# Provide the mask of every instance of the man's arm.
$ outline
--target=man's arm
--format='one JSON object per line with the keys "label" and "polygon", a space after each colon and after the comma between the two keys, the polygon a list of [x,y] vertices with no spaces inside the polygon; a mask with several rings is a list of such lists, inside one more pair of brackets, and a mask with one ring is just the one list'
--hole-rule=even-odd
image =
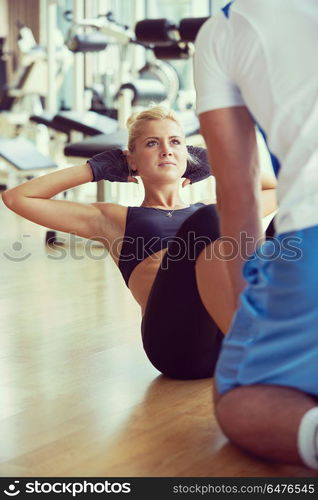
{"label": "man's arm", "polygon": [[210,164],[212,164],[216,181],[217,203],[221,221],[221,235],[232,242],[224,242],[223,250],[227,256],[227,263],[234,296],[236,301],[245,284],[242,275],[242,264],[247,257],[251,255],[263,238],[262,226],[261,222],[260,195],[261,186],[259,169],[258,154],[254,123],[245,105],[225,108],[204,112],[200,116],[201,131],[207,145]]}

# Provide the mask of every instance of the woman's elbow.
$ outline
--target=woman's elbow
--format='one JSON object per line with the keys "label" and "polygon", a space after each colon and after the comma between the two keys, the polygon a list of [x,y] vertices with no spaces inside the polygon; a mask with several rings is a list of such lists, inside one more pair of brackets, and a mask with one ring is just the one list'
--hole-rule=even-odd
{"label": "woman's elbow", "polygon": [[3,203],[9,208],[9,209],[14,211],[15,204],[15,198],[12,194],[11,189],[4,191],[1,195]]}
{"label": "woman's elbow", "polygon": [[3,202],[7,207],[9,203],[9,198],[8,191],[3,191],[5,192],[1,193],[1,197]]}

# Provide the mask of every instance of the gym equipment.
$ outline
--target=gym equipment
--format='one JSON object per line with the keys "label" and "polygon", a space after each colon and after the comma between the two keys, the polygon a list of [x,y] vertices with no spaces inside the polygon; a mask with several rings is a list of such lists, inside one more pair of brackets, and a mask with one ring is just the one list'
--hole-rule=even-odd
{"label": "gym equipment", "polygon": [[[34,177],[42,174],[46,174],[57,169],[58,165],[53,162],[50,157],[41,154],[31,142],[23,138],[6,139],[0,139],[0,156],[4,161],[8,170],[8,177],[6,185],[7,188],[12,188],[24,181],[29,180]],[[57,231],[46,230],[45,243],[48,244],[60,244],[57,238]]]}
{"label": "gym equipment", "polygon": [[[128,76],[125,59],[127,59],[127,47],[133,35],[126,26],[121,25],[114,20],[110,12],[104,16],[101,16],[95,19],[84,19],[73,21],[73,15],[72,11],[66,11],[64,14],[65,19],[72,22],[66,41],[67,46],[77,55],[78,53],[97,52],[104,51],[113,39],[117,42],[119,50],[119,75],[120,84],[124,81],[129,81]],[[93,110],[87,111],[77,109],[75,110],[58,112],[54,117],[51,124],[52,129],[56,127],[68,128],[70,132],[75,131],[87,136],[92,136],[98,134],[110,134],[120,127],[122,121],[118,121],[104,113],[97,113]],[[118,101],[121,98],[122,92],[118,93]],[[77,81],[76,74],[73,78]],[[41,120],[38,116],[37,121]],[[77,82],[77,87],[79,86],[79,82]],[[114,116],[115,112],[110,114]]]}
{"label": "gym equipment", "polygon": [[[110,11],[106,15],[102,15],[95,19],[87,19],[79,20],[71,26],[67,38],[67,45],[76,51],[88,52],[105,50],[108,44],[111,44],[111,40],[115,40],[120,51],[119,56],[119,75],[117,89],[113,94],[113,100],[118,101],[118,110],[120,115],[121,106],[120,101],[124,93],[130,95],[129,90],[132,90],[134,102],[134,106],[141,105],[150,97],[153,101],[157,102],[167,99],[168,93],[170,98],[172,93],[168,91],[170,86],[166,79],[171,79],[171,74],[173,70],[170,66],[163,81],[160,81],[164,71],[163,64],[159,71],[150,71],[150,65],[149,60],[146,67],[136,75],[132,67],[132,61],[128,61],[128,45],[135,44],[142,45],[146,49],[149,47],[136,40],[135,34],[126,26],[119,23],[115,20]],[[71,13],[68,10],[65,15],[68,20],[70,20]],[[90,29],[90,32],[78,33],[78,30]],[[124,122],[119,115],[119,123],[121,127]],[[95,44],[95,36],[99,38]],[[175,77],[173,80],[173,86],[175,86]],[[151,95],[151,87],[154,91]],[[147,81],[152,78],[152,82]],[[76,46],[76,50],[72,47]],[[99,46],[99,39],[101,42]],[[105,57],[107,60],[107,53]]]}
{"label": "gym equipment", "polygon": [[53,170],[57,169],[57,165],[48,157],[40,153],[30,141],[22,138],[16,138],[12,139],[0,139],[0,156],[5,162],[8,169],[8,177],[7,188],[13,187],[19,184],[22,180],[26,180],[42,173],[48,173]]}
{"label": "gym equipment", "polygon": [[[69,31],[67,45],[75,52],[88,52],[105,50],[110,39],[114,38],[122,45],[126,46],[130,43],[142,44],[146,49],[150,49],[158,59],[182,59],[190,57],[193,52],[193,45],[185,42],[193,41],[198,30],[207,18],[191,18],[181,20],[179,27],[167,19],[158,19],[144,20],[137,23],[134,37],[127,27],[117,23],[110,12],[96,19],[85,19],[73,24]],[[170,105],[175,102],[179,89],[179,81],[175,69],[166,62],[156,60],[148,63],[139,71],[139,77],[125,81],[121,85],[114,97],[118,102],[118,112],[119,124],[115,120],[92,111],[81,113],[73,111],[65,111],[57,113],[49,123],[46,117],[41,121],[40,115],[33,114],[32,121],[44,124],[55,130],[65,132],[70,136],[70,131],[74,130],[86,135],[106,134],[113,133],[120,126],[124,126],[125,119],[130,113],[132,107],[148,105],[150,101],[157,102],[168,101]],[[89,33],[76,33],[80,29],[91,29]],[[66,12],[65,16],[70,20],[70,12]],[[198,126],[194,126],[194,133],[198,133]]]}
{"label": "gym equipment", "polygon": [[13,99],[7,96],[7,85],[8,83],[7,78],[7,56],[9,53],[4,52],[4,47],[6,40],[4,37],[0,37],[0,110],[5,110],[10,109]]}
{"label": "gym equipment", "polygon": [[[49,124],[47,119],[41,120],[41,116],[33,115],[31,120],[46,125],[54,130],[67,130],[69,137],[73,130],[87,136],[92,136],[98,134],[111,134],[117,129],[124,128],[127,117],[131,114],[131,106],[147,106],[151,102],[161,102],[166,100],[170,103],[174,102],[177,96],[179,88],[179,80],[175,69],[170,65],[161,61],[147,62],[138,73],[138,78],[133,78],[125,65],[125,61],[121,59],[120,68],[120,79],[122,83],[113,97],[114,102],[117,102],[117,115],[118,121],[104,114],[98,113],[92,110],[83,112],[73,111],[63,111],[56,113]],[[70,28],[67,39],[67,45],[74,51],[88,52],[105,50],[111,38],[115,38],[115,41],[119,42],[119,48],[125,56],[127,45],[133,41],[133,33],[128,30],[127,26],[123,26],[116,22],[110,13],[95,19],[85,19],[75,23]],[[84,29],[94,30],[88,33],[76,33]],[[65,12],[66,19],[70,20],[71,12]]]}
{"label": "gym equipment", "polygon": [[136,41],[145,45],[152,49],[156,57],[161,60],[174,59],[187,59],[192,56],[194,52],[194,48],[192,43],[199,28],[206,18],[197,18],[201,21],[193,21],[193,19],[184,19],[181,23],[179,27],[169,20],[161,18],[159,19],[147,19],[137,22],[135,29]]}
{"label": "gym equipment", "polygon": [[[45,48],[37,44],[30,29],[24,25],[20,25],[19,30],[18,46],[20,51],[20,65],[14,75],[13,80],[10,84],[6,84],[1,88],[2,94],[0,104],[0,110],[4,110],[14,112],[17,107],[19,111],[28,111],[37,113],[43,110],[42,100],[47,94],[47,82],[45,76],[47,73],[47,56]],[[56,79],[61,83],[61,74],[69,63],[69,59],[65,47],[57,46],[56,57],[58,64]],[[3,59],[4,55],[0,48],[1,66],[1,81],[6,81],[3,75],[5,68]],[[27,99],[31,102],[27,103]]]}
{"label": "gym equipment", "polygon": [[93,136],[101,133],[110,134],[116,131],[118,127],[117,121],[113,119],[91,111],[87,111],[83,113],[72,111],[61,111],[53,117],[52,126],[54,128],[58,127],[68,129],[69,132],[75,130],[87,136]]}
{"label": "gym equipment", "polygon": [[[144,66],[140,69],[138,73],[140,78],[144,79],[157,80],[162,83],[165,89],[167,102],[171,105],[176,101],[180,87],[180,84],[178,74],[174,67],[169,63],[162,61],[158,59],[152,58],[152,60],[147,61]],[[146,56],[150,52],[146,51]]]}
{"label": "gym equipment", "polygon": [[96,52],[101,51],[106,49],[108,43],[108,39],[102,34],[98,32],[94,32],[90,34],[75,34],[69,41],[67,45],[69,49],[73,52],[79,52],[83,53],[92,52]]}
{"label": "gym equipment", "polygon": [[179,28],[178,28],[181,40],[185,42],[194,42],[198,32],[201,27],[203,23],[209,19],[209,17],[201,17],[199,18],[185,18],[180,21]]}
{"label": "gym equipment", "polygon": [[115,149],[125,149],[127,146],[128,137],[128,133],[126,129],[121,129],[112,134],[106,134],[108,135],[100,134],[95,136],[76,143],[70,143],[65,146],[64,151],[65,156],[72,157],[90,158],[92,156],[106,150]]}
{"label": "gym equipment", "polygon": [[39,125],[44,125],[48,128],[50,128],[57,131],[65,134],[68,136],[68,140],[70,140],[70,127],[66,126],[65,125],[55,121],[54,123],[54,119],[55,115],[47,112],[44,112],[39,115],[35,114],[30,116],[30,121],[35,123]]}
{"label": "gym equipment", "polygon": [[[79,112],[73,111],[60,111],[53,117],[52,128],[58,127],[67,128],[71,130],[77,131],[85,135],[91,136],[102,133],[107,134],[112,133],[122,125],[124,128],[126,119],[131,113],[131,106],[148,106],[150,102],[160,102],[164,101],[173,102],[176,98],[179,88],[178,78],[174,69],[168,66],[164,67],[163,63],[159,64],[155,64],[147,63],[140,71],[141,77],[122,84],[114,97],[118,102],[118,121],[103,114],[92,111]],[[124,104],[120,101],[125,93],[125,100]]]}
{"label": "gym equipment", "polygon": [[178,41],[180,40],[180,38],[177,27],[174,23],[164,18],[158,19],[147,19],[137,22],[135,29],[136,40],[145,44],[152,44],[157,43],[165,44]]}
{"label": "gym equipment", "polygon": [[153,48],[154,55],[159,59],[164,60],[189,59],[194,53],[194,46],[181,42],[177,43],[170,44],[166,46],[162,45],[155,45]]}
{"label": "gym equipment", "polygon": [[131,91],[131,106],[147,106],[151,101],[156,102],[160,102],[165,100],[167,96],[165,88],[163,84],[158,80],[151,80],[139,78],[131,82],[121,85],[117,95],[120,96],[121,92],[127,89]]}
{"label": "gym equipment", "polygon": [[[152,52],[157,58],[166,59],[182,59],[189,58],[193,53],[193,45],[181,41],[176,25],[166,19],[144,20],[136,23],[135,35],[124,26],[117,23],[110,12],[95,19],[87,19],[79,20],[71,26],[67,39],[67,45],[77,51],[81,48],[85,52],[96,50],[104,50],[107,46],[107,40],[114,38],[125,50],[130,43],[136,43],[143,46],[147,53]],[[121,83],[116,94],[113,96],[118,108],[118,122],[119,128],[124,128],[127,117],[131,114],[131,107],[146,106],[151,102],[161,102],[165,101],[172,106],[177,97],[179,89],[179,80],[175,69],[170,65],[162,61],[146,62],[145,66],[138,72],[138,77],[134,79],[127,69],[122,59],[119,70]],[[97,133],[113,133],[100,118],[98,127],[91,123],[84,123],[85,115],[79,115],[75,118],[68,119],[67,113],[58,113],[54,120],[55,124],[69,126],[73,129],[86,135],[93,135]],[[193,112],[193,126],[190,133],[198,133],[198,122]],[[76,31],[88,28],[93,32],[83,34]],[[71,12],[67,11],[65,15],[70,21]],[[94,36],[98,34],[101,35],[96,44]],[[189,20],[184,27],[189,31]],[[84,43],[78,45],[79,40]],[[156,41],[156,45],[151,44]]]}
{"label": "gym equipment", "polygon": [[[73,21],[72,11],[66,11],[64,14],[65,19],[72,22],[72,24],[68,32],[66,44],[73,51],[88,52],[105,49],[110,38],[114,38],[122,45],[128,45],[132,40],[134,36],[133,32],[129,30],[128,26],[118,23],[114,18],[111,12],[93,19],[84,19]],[[90,28],[92,32],[79,35],[78,31],[86,28]],[[82,49],[78,49],[76,43],[82,43]],[[96,47],[100,45],[99,49]]]}
{"label": "gym equipment", "polygon": [[201,26],[210,17],[200,17],[198,18],[185,18],[180,21],[179,26],[169,20],[160,18],[161,19],[147,19],[140,21],[136,24],[135,30],[136,40],[143,44],[147,44],[151,46],[156,45],[166,46],[172,43],[185,42],[194,42],[194,41]]}

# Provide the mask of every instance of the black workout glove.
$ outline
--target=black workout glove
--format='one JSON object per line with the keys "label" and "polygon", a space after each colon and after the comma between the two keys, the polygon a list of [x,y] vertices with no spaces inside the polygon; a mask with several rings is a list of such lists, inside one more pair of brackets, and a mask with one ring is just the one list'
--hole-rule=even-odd
{"label": "black workout glove", "polygon": [[[120,149],[114,149],[105,151],[94,156],[86,162],[91,166],[93,177],[93,183],[102,180],[107,180],[111,182],[128,182],[128,177],[130,174],[126,157]],[[188,151],[196,161],[192,162],[188,160],[186,170],[183,177],[187,178],[193,183],[208,178],[211,174],[212,176],[207,155],[207,150],[203,148],[191,146],[187,146]]]}
{"label": "black workout glove", "polygon": [[188,178],[191,182],[191,184],[205,179],[212,175],[212,171],[208,159],[207,150],[204,148],[192,146],[187,146],[188,153],[195,159],[195,163],[188,160],[186,170],[183,177]]}
{"label": "black workout glove", "polygon": [[127,158],[123,153],[121,149],[114,149],[110,150],[107,150],[94,156],[86,162],[90,164],[92,170],[93,176],[93,183],[101,180],[107,180],[111,182],[128,182],[128,177],[130,174],[129,172]]}

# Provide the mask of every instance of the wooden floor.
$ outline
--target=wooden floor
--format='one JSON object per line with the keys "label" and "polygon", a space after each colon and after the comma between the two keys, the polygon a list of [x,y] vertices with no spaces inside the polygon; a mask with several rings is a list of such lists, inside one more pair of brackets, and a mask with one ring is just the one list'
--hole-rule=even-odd
{"label": "wooden floor", "polygon": [[24,221],[10,212],[0,202],[0,241],[1,283],[0,291],[1,357],[0,396],[0,475],[17,477],[70,476],[82,477],[145,476],[207,477],[296,476],[313,476],[314,472],[303,468],[269,464],[245,454],[226,441],[214,419],[211,397],[211,380],[187,381],[174,381],[161,376],[151,365],[142,349],[139,329],[140,314],[114,265],[101,249],[95,248],[88,241],[86,246],[46,249],[44,243],[45,229]]}

